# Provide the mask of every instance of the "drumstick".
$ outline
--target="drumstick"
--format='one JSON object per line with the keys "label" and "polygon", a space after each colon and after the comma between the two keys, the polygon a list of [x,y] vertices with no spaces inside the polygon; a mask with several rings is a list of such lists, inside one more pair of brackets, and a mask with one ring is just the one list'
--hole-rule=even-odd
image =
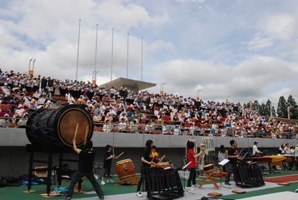
{"label": "drumstick", "polygon": [[75,131],[74,135],[74,139],[76,139],[78,128],[79,124],[77,122]]}
{"label": "drumstick", "polygon": [[165,158],[165,154],[163,157],[162,156],[158,163],[159,163]]}
{"label": "drumstick", "polygon": [[242,148],[239,153],[238,155],[242,155],[241,154],[243,150],[243,148]]}
{"label": "drumstick", "polygon": [[182,167],[183,170],[187,168],[192,162],[191,160],[190,162],[186,164],[186,165]]}
{"label": "drumstick", "polygon": [[87,125],[85,135],[84,144],[86,144],[88,133],[89,129],[89,125],[88,127]]}
{"label": "drumstick", "polygon": [[120,153],[117,157],[118,158],[124,154],[124,152]]}
{"label": "drumstick", "polygon": [[244,159],[248,152],[246,152],[244,156],[241,158]]}

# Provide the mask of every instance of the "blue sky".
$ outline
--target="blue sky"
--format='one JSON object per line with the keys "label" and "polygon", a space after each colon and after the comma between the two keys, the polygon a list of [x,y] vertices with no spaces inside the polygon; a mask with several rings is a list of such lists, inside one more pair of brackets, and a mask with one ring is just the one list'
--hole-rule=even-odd
{"label": "blue sky", "polygon": [[[97,83],[101,84],[110,81],[112,60],[113,64],[113,79],[127,76],[127,62],[128,64],[128,78],[141,80],[142,36],[143,38],[143,81],[158,83],[150,91],[159,92],[161,83],[166,83],[163,90],[167,93],[195,97],[200,89],[199,96],[204,100],[223,101],[227,98],[233,102],[246,102],[257,99],[261,102],[266,102],[269,98],[275,105],[282,94],[286,98],[291,94],[298,101],[297,76],[298,42],[297,38],[298,26],[297,1],[293,0],[152,0],[109,0],[103,1],[93,0],[0,0],[0,65],[3,71],[12,69],[22,72],[27,72],[30,58],[35,58],[35,75],[49,76],[61,79],[75,79],[77,58],[79,18],[81,19],[80,30],[80,38],[78,80],[91,81],[93,71],[98,69]],[[96,32],[96,24],[98,24],[98,43],[95,42]],[[113,28],[113,60],[112,58],[112,30]],[[95,47],[97,47],[97,55],[95,60]]]}

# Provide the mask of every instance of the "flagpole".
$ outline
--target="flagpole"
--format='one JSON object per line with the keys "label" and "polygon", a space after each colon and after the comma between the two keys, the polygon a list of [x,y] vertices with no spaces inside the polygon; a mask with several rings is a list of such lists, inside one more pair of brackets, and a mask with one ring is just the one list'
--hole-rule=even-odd
{"label": "flagpole", "polygon": [[76,74],[76,80],[75,78],[76,82],[78,79],[78,71],[79,57],[79,53],[80,39],[80,27],[81,19],[79,19],[79,25],[78,38],[78,42],[77,55],[77,59]]}
{"label": "flagpole", "polygon": [[129,32],[127,35],[127,79],[128,77],[128,73],[129,59]]}
{"label": "flagpole", "polygon": [[97,70],[96,72],[97,68],[97,49],[98,41],[97,43],[98,39],[98,24],[96,24],[96,35],[95,50],[95,62],[94,77],[94,84],[96,84],[96,74]]}
{"label": "flagpole", "polygon": [[141,52],[141,81],[143,81],[143,37],[142,35],[142,39]]}
{"label": "flagpole", "polygon": [[112,81],[113,71],[113,47],[114,33],[113,34],[114,30],[112,27],[112,40],[111,55],[111,80],[109,81]]}

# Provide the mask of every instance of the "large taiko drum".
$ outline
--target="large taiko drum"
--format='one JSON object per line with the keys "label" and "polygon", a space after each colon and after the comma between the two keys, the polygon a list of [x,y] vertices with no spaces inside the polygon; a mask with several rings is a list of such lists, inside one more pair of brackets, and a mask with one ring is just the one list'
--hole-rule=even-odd
{"label": "large taiko drum", "polygon": [[120,180],[131,177],[135,176],[135,167],[131,159],[126,159],[124,160],[118,161],[116,164],[116,171]]}
{"label": "large taiko drum", "polygon": [[39,109],[33,112],[29,117],[27,122],[26,131],[27,136],[29,140],[32,144],[39,145],[50,145],[62,147],[72,147],[72,141],[74,137],[76,131],[76,127],[78,127],[76,137],[76,142],[77,146],[82,146],[86,138],[87,140],[91,139],[93,132],[93,124],[92,119],[88,111],[83,107],[79,105],[67,105],[61,107],[57,109]]}

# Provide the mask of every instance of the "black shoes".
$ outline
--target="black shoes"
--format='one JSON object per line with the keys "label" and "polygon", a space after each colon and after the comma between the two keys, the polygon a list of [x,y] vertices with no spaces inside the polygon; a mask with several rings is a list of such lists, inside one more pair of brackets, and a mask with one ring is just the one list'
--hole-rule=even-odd
{"label": "black shoes", "polygon": [[226,185],[231,185],[231,184],[227,182],[227,183],[224,184]]}

